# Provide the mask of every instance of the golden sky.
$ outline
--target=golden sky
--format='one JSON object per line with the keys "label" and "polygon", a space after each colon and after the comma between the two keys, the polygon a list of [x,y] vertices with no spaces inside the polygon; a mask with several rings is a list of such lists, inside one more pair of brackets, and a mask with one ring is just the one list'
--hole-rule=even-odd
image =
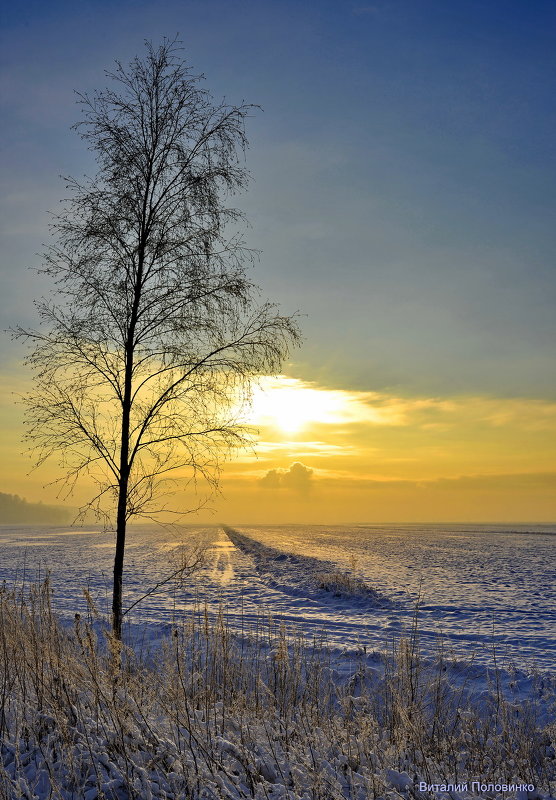
{"label": "golden sky", "polygon": [[[287,315],[299,309],[305,342],[281,377],[264,381],[266,393],[257,392],[250,422],[260,430],[254,451],[238,453],[222,472],[222,494],[199,519],[234,522],[349,522],[447,520],[556,521],[555,238],[554,80],[553,5],[514,3],[510,13],[500,14],[500,3],[475,4],[473,13],[461,13],[466,4],[442,3],[442,14],[424,15],[418,3],[264,3],[246,0],[242,14],[228,1],[142,3],[123,0],[87,5],[87,25],[83,24],[83,5],[66,0],[38,4],[9,4],[5,15],[3,123],[4,181],[0,202],[3,242],[0,270],[2,331],[14,326],[35,327],[33,300],[49,289],[45,277],[30,272],[49,237],[50,214],[67,193],[58,176],[92,174],[96,168],[91,154],[70,127],[80,118],[74,90],[93,92],[105,85],[104,70],[139,53],[145,38],[157,41],[180,30],[194,74],[205,73],[213,95],[262,105],[248,124],[250,188],[237,202],[252,226],[246,234],[247,246],[262,253],[253,280]],[[52,465],[26,476],[32,462],[21,454],[21,414],[10,393],[21,385],[21,358],[9,337],[0,338],[4,394],[0,398],[0,491],[56,503],[56,488],[42,486],[57,475]],[[91,488],[82,483],[70,503],[84,502]],[[182,490],[175,502],[190,508],[196,499]]]}
{"label": "golden sky", "polygon": [[[553,521],[556,517],[556,474],[553,449],[556,442],[556,403],[526,398],[479,396],[403,396],[389,393],[331,389],[290,377],[265,378],[257,389],[245,421],[259,430],[252,450],[237,452],[222,473],[222,494],[210,501],[210,508],[188,518],[190,522],[313,523],[453,521]],[[20,454],[20,412],[13,404],[13,398],[7,391],[3,397],[4,442],[1,479],[4,490],[45,502],[56,502],[56,488],[42,486],[58,474],[53,464],[26,475],[31,461]],[[190,507],[196,502],[189,491],[177,491],[173,504]],[[81,503],[91,488],[83,481],[70,502]]]}
{"label": "golden sky", "polygon": [[225,499],[217,504],[218,512],[238,521],[314,522],[419,521],[550,521],[556,517],[556,473],[553,453],[556,440],[556,404],[541,399],[477,396],[411,397],[385,393],[333,390],[285,376],[266,380],[255,394],[251,417],[260,432],[255,452],[238,457],[225,468],[223,483]]}

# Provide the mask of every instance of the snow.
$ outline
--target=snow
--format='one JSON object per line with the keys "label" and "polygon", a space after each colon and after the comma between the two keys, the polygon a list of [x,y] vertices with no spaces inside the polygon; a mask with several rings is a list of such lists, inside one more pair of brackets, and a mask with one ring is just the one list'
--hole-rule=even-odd
{"label": "snow", "polygon": [[[222,603],[230,626],[243,630],[265,612],[310,636],[325,634],[328,645],[337,650],[389,650],[392,638],[410,629],[417,601],[421,648],[434,655],[441,635],[444,649],[467,661],[472,654],[474,663],[492,664],[494,646],[498,665],[529,670],[552,670],[556,661],[556,527],[552,526],[403,526],[278,526],[233,528],[227,536],[223,527],[186,527],[168,530],[139,525],[128,532],[124,581],[127,604],[133,603],[171,571],[181,547],[196,544],[207,547],[207,565],[182,587],[168,585],[136,607],[126,619],[128,629],[150,641],[200,601],[214,609]],[[88,612],[82,589],[88,587],[101,612],[109,610],[114,534],[93,528],[77,529],[54,527],[0,526],[0,581],[31,581],[50,570],[56,607],[68,619]],[[339,587],[337,581],[347,575],[351,587]],[[337,580],[325,591],[327,575]]]}
{"label": "snow", "polygon": [[[463,735],[472,741],[482,713],[486,721],[496,707],[496,694],[503,696],[510,726],[532,717],[541,725],[554,726],[556,680],[553,674],[556,652],[556,526],[451,526],[265,526],[158,528],[140,525],[129,530],[124,575],[124,606],[130,606],[174,570],[183,552],[195,547],[206,549],[205,565],[182,585],[171,582],[133,608],[125,618],[125,639],[137,650],[154,654],[170,632],[186,624],[193,609],[221,616],[239,648],[267,624],[269,664],[281,664],[281,625],[297,640],[325,642],[327,657],[322,673],[341,688],[344,719],[364,720],[372,713],[368,703],[388,677],[387,653],[402,647],[404,635],[417,644],[424,658],[419,669],[444,676],[435,684],[449,703],[472,697],[474,705],[458,709]],[[306,733],[294,762],[281,749],[282,721],[273,715],[244,729],[242,717],[210,735],[208,711],[201,706],[195,712],[197,737],[206,735],[224,771],[213,773],[198,797],[251,797],[251,780],[261,781],[256,796],[271,798],[371,797],[376,780],[386,788],[380,797],[396,798],[414,795],[417,769],[409,755],[392,750],[377,731],[373,752],[362,752],[357,732],[347,735],[347,750],[317,727]],[[95,528],[1,526],[0,581],[19,589],[50,574],[55,608],[69,629],[75,626],[75,613],[101,627],[109,612],[114,533]],[[139,798],[181,797],[183,758],[164,719],[130,723],[125,764],[118,756],[117,738],[107,717],[101,728],[92,718],[97,713],[83,692],[68,713],[81,719],[75,730],[71,770],[81,769],[81,798],[127,797],[124,787],[130,768]],[[45,737],[40,747],[28,736],[2,744],[2,764],[14,797],[49,798],[52,774],[61,786],[67,778],[69,765],[49,762],[62,747],[55,718],[42,711],[37,724]],[[554,737],[542,745],[552,759]],[[152,764],[168,764],[163,775]],[[325,788],[314,795],[316,778]],[[216,721],[220,707],[217,702],[211,713]],[[427,705],[429,687],[421,699]],[[348,756],[354,746],[358,757]]]}

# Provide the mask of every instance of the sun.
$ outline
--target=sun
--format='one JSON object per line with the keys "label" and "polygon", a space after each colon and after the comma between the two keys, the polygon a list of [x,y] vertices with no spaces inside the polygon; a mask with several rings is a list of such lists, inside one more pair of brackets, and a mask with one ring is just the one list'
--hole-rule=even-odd
{"label": "sun", "polygon": [[322,423],[331,424],[340,421],[345,410],[345,401],[341,392],[329,391],[314,388],[297,379],[280,376],[274,378],[265,378],[254,393],[252,407],[253,424],[273,427],[288,435],[295,435],[311,424]]}

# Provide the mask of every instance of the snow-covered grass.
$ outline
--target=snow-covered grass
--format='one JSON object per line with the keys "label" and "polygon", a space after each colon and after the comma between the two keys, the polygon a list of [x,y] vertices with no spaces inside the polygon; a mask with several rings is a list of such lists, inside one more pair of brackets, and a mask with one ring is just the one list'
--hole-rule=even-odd
{"label": "snow-covered grass", "polygon": [[554,725],[548,719],[541,678],[528,702],[518,705],[501,689],[496,670],[491,675],[490,685],[477,697],[469,690],[472,665],[450,662],[440,652],[435,661],[421,657],[417,614],[408,636],[397,640],[379,668],[371,668],[362,654],[349,674],[338,673],[327,649],[318,641],[289,635],[284,625],[263,614],[242,636],[228,626],[224,608],[214,614],[202,604],[183,617],[157,652],[139,654],[101,634],[102,620],[81,616],[72,627],[62,627],[52,609],[49,580],[39,585],[0,593],[0,798],[81,800],[137,798],[141,800],[221,798],[309,800],[420,797],[416,783],[457,783],[474,780],[492,783],[533,783],[542,797],[555,792]]}
{"label": "snow-covered grass", "polygon": [[233,544],[251,557],[259,573],[269,585],[278,588],[285,593],[296,595],[302,592],[305,596],[326,593],[335,599],[340,598],[348,599],[352,607],[354,603],[370,607],[385,606],[391,604],[388,598],[378,592],[350,570],[340,570],[334,563],[308,556],[290,553],[263,543],[232,528],[224,527],[224,531]]}

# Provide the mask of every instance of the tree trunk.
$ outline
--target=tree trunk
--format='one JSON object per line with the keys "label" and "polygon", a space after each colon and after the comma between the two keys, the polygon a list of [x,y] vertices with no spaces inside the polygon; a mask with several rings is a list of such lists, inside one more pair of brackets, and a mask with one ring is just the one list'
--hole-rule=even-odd
{"label": "tree trunk", "polygon": [[147,223],[148,214],[147,210],[150,193],[152,170],[152,159],[148,165],[148,169],[142,204],[139,240],[137,254],[137,273],[135,277],[133,291],[133,302],[130,315],[125,345],[125,370],[124,389],[122,401],[122,410],[117,519],[116,530],[116,546],[114,566],[112,617],[113,632],[116,638],[121,641],[122,615],[122,583],[128,504],[128,493],[131,464],[129,459],[130,451],[130,422],[132,402],[132,388],[135,342],[134,338],[142,292],[143,273],[145,249],[148,238]]}
{"label": "tree trunk", "polygon": [[121,641],[122,631],[122,589],[124,556],[128,506],[129,464],[129,442],[132,372],[132,350],[128,342],[127,350],[125,384],[122,409],[120,455],[118,490],[118,500],[116,526],[116,543],[113,578],[112,626],[115,637]]}
{"label": "tree trunk", "polygon": [[123,570],[125,543],[126,529],[126,522],[127,478],[120,480],[117,515],[116,534],[116,543],[113,576],[112,622],[112,627],[115,638],[121,641],[122,635],[122,592]]}
{"label": "tree trunk", "polygon": [[141,283],[142,277],[144,244],[139,247],[139,266],[134,291],[134,298],[127,335],[126,348],[124,391],[122,401],[122,409],[117,517],[116,524],[116,544],[114,568],[112,614],[112,626],[114,635],[120,642],[122,637],[122,587],[126,529],[128,514],[128,500],[129,478],[131,466],[129,459],[130,449],[130,421],[132,402],[132,385],[134,350],[134,339],[137,316],[141,294]]}

